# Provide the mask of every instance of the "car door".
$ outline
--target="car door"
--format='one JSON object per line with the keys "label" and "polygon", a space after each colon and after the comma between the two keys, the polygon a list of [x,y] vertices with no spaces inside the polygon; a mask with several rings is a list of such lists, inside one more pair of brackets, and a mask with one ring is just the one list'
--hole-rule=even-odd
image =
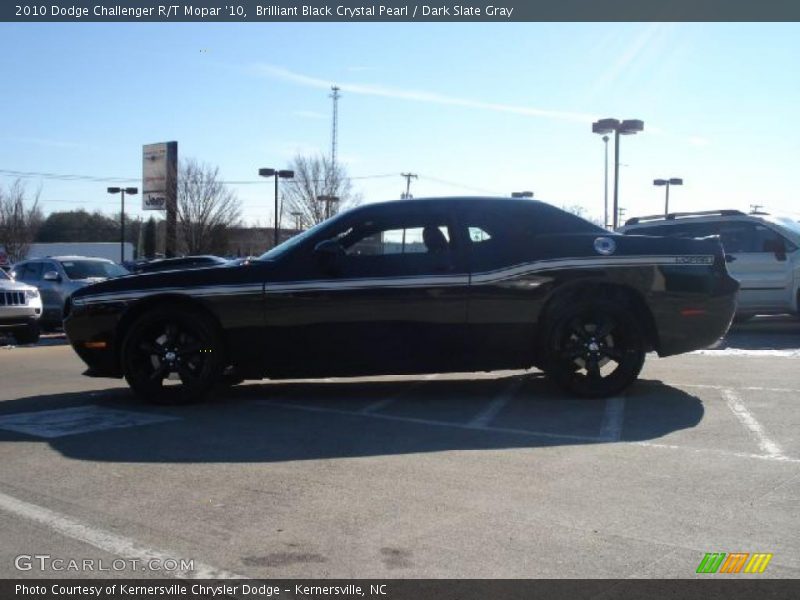
{"label": "car door", "polygon": [[[265,286],[265,319],[268,335],[276,342],[266,354],[267,372],[297,376],[319,376],[418,373],[458,368],[459,337],[466,320],[467,268],[463,250],[448,210],[411,209],[404,202],[398,209],[388,206],[362,209],[326,228],[279,264]],[[335,252],[322,251],[322,242]]]}
{"label": "car door", "polygon": [[738,310],[741,312],[763,310],[772,312],[789,308],[793,274],[791,264],[785,255],[774,251],[776,243],[785,248],[785,240],[775,231],[764,225],[746,221],[728,221],[720,224],[719,232],[721,241],[729,261],[728,268],[731,275],[739,281],[741,285],[738,300]]}

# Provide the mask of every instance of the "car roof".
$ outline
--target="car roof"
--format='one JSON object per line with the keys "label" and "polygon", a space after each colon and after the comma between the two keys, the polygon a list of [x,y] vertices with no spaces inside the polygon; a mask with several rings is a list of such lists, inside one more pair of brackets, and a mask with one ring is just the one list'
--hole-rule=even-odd
{"label": "car roof", "polygon": [[81,260],[86,260],[104,262],[113,264],[113,261],[100,257],[94,257],[75,255],[61,255],[59,256],[54,256],[32,257],[18,263],[16,264],[20,264],[28,262],[46,260],[64,261]]}

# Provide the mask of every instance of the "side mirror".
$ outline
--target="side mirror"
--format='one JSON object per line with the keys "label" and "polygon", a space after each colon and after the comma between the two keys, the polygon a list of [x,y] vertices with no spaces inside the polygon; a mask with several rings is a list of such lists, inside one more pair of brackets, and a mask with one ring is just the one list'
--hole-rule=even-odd
{"label": "side mirror", "polygon": [[314,253],[320,256],[344,256],[345,252],[341,244],[336,240],[332,239],[328,239],[317,244],[314,249]]}
{"label": "side mirror", "polygon": [[783,239],[777,238],[775,239],[768,239],[764,241],[763,248],[763,252],[770,252],[774,253],[775,257],[778,261],[785,261],[787,260],[785,244]]}
{"label": "side mirror", "polygon": [[61,277],[58,273],[57,271],[48,271],[44,273],[43,278],[46,281],[52,281],[59,282],[61,281]]}
{"label": "side mirror", "polygon": [[344,249],[338,241],[333,239],[328,239],[317,244],[314,249],[314,254],[318,259],[323,269],[334,273],[339,270],[341,257],[345,255]]}

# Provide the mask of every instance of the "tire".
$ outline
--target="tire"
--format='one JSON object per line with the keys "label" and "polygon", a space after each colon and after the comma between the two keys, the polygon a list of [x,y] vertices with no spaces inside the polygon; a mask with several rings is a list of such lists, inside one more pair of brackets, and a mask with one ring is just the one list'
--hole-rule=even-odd
{"label": "tire", "polygon": [[641,325],[629,306],[617,298],[601,297],[594,300],[573,300],[555,310],[545,323],[541,354],[545,372],[566,392],[580,397],[601,398],[618,394],[631,385],[637,378],[643,365],[645,354],[645,339]]}
{"label": "tire", "polygon": [[38,342],[40,338],[40,331],[38,323],[32,323],[23,328],[17,329],[13,331],[13,335],[17,343],[21,345],[28,344],[34,344]]}
{"label": "tire", "polygon": [[226,362],[221,336],[215,323],[205,314],[195,311],[160,307],[147,312],[134,322],[124,339],[121,360],[125,378],[135,395],[145,401],[156,404],[187,404],[200,402],[208,399],[219,385]]}

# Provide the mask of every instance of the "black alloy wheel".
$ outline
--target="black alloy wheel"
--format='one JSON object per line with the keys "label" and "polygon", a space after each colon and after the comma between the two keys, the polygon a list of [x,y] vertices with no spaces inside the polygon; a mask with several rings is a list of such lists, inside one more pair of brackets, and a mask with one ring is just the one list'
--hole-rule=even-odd
{"label": "black alloy wheel", "polygon": [[544,359],[547,374],[551,376],[560,387],[569,393],[584,397],[607,397],[620,393],[636,380],[643,365],[645,353],[644,338],[639,324],[627,305],[614,301],[604,300],[575,302],[563,307],[551,319],[545,336]]}
{"label": "black alloy wheel", "polygon": [[124,341],[122,359],[124,375],[130,387],[139,398],[157,404],[185,404],[202,401],[210,395],[220,382],[225,362],[219,335],[214,323],[206,316],[198,312],[159,308],[146,313],[133,324]]}

